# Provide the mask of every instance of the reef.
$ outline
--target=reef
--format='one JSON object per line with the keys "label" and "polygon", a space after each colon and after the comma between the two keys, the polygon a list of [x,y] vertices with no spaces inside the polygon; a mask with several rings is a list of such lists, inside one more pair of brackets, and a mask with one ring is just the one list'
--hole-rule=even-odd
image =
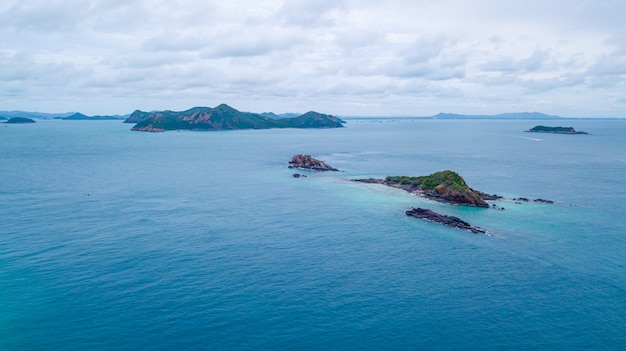
{"label": "reef", "polygon": [[474,233],[486,233],[486,230],[479,227],[475,227],[468,223],[455,216],[443,215],[429,209],[417,208],[413,208],[410,210],[406,211],[406,215],[418,218],[424,219],[456,228],[473,232]]}

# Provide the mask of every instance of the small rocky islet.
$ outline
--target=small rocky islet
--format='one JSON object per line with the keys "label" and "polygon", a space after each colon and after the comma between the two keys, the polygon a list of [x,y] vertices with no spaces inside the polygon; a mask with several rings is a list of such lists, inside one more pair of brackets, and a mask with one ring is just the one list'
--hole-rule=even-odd
{"label": "small rocky islet", "polygon": [[291,168],[307,169],[317,171],[340,171],[335,168],[330,166],[323,161],[318,160],[309,155],[305,154],[299,154],[294,156],[293,156],[290,162],[288,167]]}
{"label": "small rocky islet", "polygon": [[572,135],[581,134],[585,135],[590,133],[588,133],[583,131],[577,131],[572,127],[552,127],[548,126],[538,125],[526,131],[526,132],[539,133],[544,133],[563,134]]}
{"label": "small rocky islet", "polygon": [[[365,183],[381,184],[405,190],[413,194],[432,200],[449,204],[475,207],[488,208],[490,207],[486,199],[492,200],[501,198],[500,196],[487,194],[475,190],[469,187],[463,178],[455,172],[450,170],[436,172],[427,176],[412,177],[404,176],[390,176],[383,179],[368,178],[366,179],[356,179],[353,181]],[[418,208],[414,208],[406,211],[406,215],[431,221],[452,227],[477,233],[486,233],[486,230],[471,224],[454,216],[444,215],[428,209]]]}
{"label": "small rocky islet", "polygon": [[357,182],[381,184],[405,190],[413,194],[432,200],[451,204],[486,208],[490,206],[485,200],[491,200],[500,198],[499,196],[486,194],[475,190],[469,187],[463,178],[455,172],[446,169],[445,171],[437,172],[427,176],[412,177],[404,176],[389,176],[384,179],[366,178],[368,179],[354,179]]}
{"label": "small rocky islet", "polygon": [[[501,200],[502,196],[484,193],[470,188],[462,177],[454,171],[446,170],[426,176],[413,177],[403,176],[389,176],[384,179],[369,178],[361,179],[353,179],[351,181],[372,184],[380,184],[405,190],[418,196],[443,203],[455,205],[485,208],[498,208],[494,203],[491,207],[486,201]],[[487,233],[485,229],[473,225],[457,217],[438,213],[430,209],[418,208],[413,208],[405,212],[406,215],[442,224],[474,233]],[[298,168],[319,171],[338,171],[337,169],[306,154],[294,155],[289,164],[289,168]],[[550,200],[536,199],[535,202],[544,203],[554,203]],[[527,198],[512,199],[517,202],[529,202]],[[297,178],[307,176],[295,173],[293,176]]]}

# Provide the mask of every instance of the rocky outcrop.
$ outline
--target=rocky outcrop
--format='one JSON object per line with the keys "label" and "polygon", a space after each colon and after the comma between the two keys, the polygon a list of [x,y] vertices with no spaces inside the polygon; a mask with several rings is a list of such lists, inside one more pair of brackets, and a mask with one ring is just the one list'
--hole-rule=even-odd
{"label": "rocky outcrop", "polygon": [[308,169],[318,171],[339,171],[339,170],[328,165],[324,162],[314,158],[309,155],[304,154],[300,154],[292,157],[292,159],[289,163],[289,168],[297,168]]}
{"label": "rocky outcrop", "polygon": [[413,208],[410,210],[406,211],[406,215],[414,217],[428,220],[445,225],[456,228],[470,231],[474,233],[486,233],[486,230],[479,227],[475,227],[468,223],[454,216],[443,215],[429,209],[417,208]]}

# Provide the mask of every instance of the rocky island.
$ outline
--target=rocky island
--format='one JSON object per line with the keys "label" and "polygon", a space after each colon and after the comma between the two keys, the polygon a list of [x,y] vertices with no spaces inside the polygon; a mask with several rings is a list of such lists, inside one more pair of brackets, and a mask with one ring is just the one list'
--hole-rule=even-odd
{"label": "rocky island", "polygon": [[566,134],[588,134],[588,133],[581,131],[577,131],[572,127],[553,127],[543,126],[539,125],[541,126],[536,126],[525,132],[543,133]]}
{"label": "rocky island", "polygon": [[413,208],[413,209],[406,211],[406,215],[428,220],[456,228],[470,231],[474,233],[486,233],[486,230],[482,229],[483,228],[473,226],[467,222],[464,221],[455,216],[443,215],[429,209],[417,208]]}
{"label": "rocky island", "polygon": [[130,129],[134,131],[161,132],[171,130],[226,130],[249,129],[292,128],[341,128],[345,122],[336,117],[311,111],[297,117],[276,119],[253,113],[239,111],[225,104],[222,104],[214,108],[204,107],[196,107],[182,112],[168,111],[144,112],[140,111],[133,112],[125,122],[137,124]]}
{"label": "rocky island", "polygon": [[316,171],[340,171],[335,168],[330,166],[324,162],[314,158],[309,155],[304,154],[300,154],[292,157],[292,159],[289,163],[289,168],[295,168],[308,169]]}
{"label": "rocky island", "polygon": [[413,194],[432,200],[451,204],[486,208],[489,207],[485,200],[493,200],[501,197],[495,195],[491,195],[476,191],[469,187],[463,178],[455,172],[446,169],[445,171],[437,172],[427,176],[414,177],[402,176],[390,176],[383,179],[376,179],[372,178],[364,179],[354,179],[358,182],[381,184],[405,190]]}
{"label": "rocky island", "polygon": [[35,121],[29,118],[19,117],[13,117],[6,121],[5,123],[10,124],[21,124],[36,123]]}

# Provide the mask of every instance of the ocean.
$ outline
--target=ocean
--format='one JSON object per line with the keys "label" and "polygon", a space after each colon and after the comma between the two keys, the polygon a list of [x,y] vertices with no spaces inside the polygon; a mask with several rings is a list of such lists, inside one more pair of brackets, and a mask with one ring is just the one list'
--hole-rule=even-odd
{"label": "ocean", "polygon": [[[0,134],[0,350],[626,350],[626,120],[436,120],[432,119],[348,119],[344,129],[288,129],[152,133],[130,132],[131,125],[115,121],[76,121],[42,120],[30,125],[1,125]],[[395,175],[420,176],[447,169],[460,173],[472,188],[513,198],[550,199],[554,204],[506,200],[496,203],[505,210],[460,207],[438,203],[381,185],[357,183],[349,179]],[[404,215],[411,207],[424,207],[463,219],[488,231],[487,235],[475,234]],[[307,153],[343,171],[322,173],[286,168],[292,155]],[[591,135],[536,134],[523,132],[536,125],[572,126]],[[296,171],[308,177],[293,178]]]}

